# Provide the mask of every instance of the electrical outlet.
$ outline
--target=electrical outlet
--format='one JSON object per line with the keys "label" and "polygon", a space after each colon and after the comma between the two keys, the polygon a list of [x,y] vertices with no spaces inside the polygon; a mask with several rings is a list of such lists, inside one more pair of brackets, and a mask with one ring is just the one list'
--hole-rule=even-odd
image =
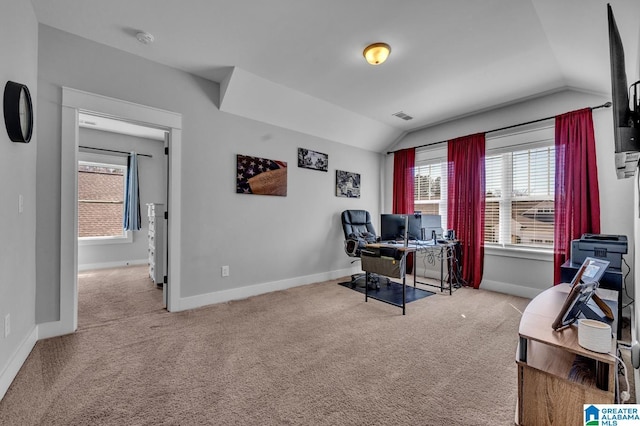
{"label": "electrical outlet", "polygon": [[227,265],[221,267],[221,271],[222,277],[228,277],[230,275],[229,266]]}
{"label": "electrical outlet", "polygon": [[18,211],[19,213],[23,213],[24,209],[24,204],[23,195],[21,194],[19,195],[18,204]]}
{"label": "electrical outlet", "polygon": [[10,314],[6,314],[5,316],[4,323],[4,337],[6,338],[9,336],[10,332]]}

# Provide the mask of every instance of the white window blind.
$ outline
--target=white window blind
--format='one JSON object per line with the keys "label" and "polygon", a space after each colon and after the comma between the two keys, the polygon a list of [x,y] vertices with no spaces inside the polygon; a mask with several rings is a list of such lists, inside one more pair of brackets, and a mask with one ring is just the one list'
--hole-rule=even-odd
{"label": "white window blind", "polygon": [[421,151],[417,153],[415,171],[414,175],[415,179],[414,211],[432,215],[440,215],[443,229],[446,229],[447,204],[447,159],[442,157],[442,149],[435,153],[427,151]]}
{"label": "white window blind", "polygon": [[[553,122],[549,121],[487,136],[485,166],[486,180],[485,243],[498,245],[518,247],[553,248],[554,222],[555,161],[554,132]],[[425,148],[416,151],[415,188],[415,211],[421,211],[426,214],[438,214],[442,216],[443,228],[446,229],[447,201],[447,167],[446,148],[431,149]]]}
{"label": "white window blind", "polygon": [[492,149],[490,141],[487,142],[486,178],[485,242],[507,246],[522,246],[544,248],[553,248],[554,234],[555,149],[553,139],[553,127],[545,127],[520,132],[516,134],[500,136]]}

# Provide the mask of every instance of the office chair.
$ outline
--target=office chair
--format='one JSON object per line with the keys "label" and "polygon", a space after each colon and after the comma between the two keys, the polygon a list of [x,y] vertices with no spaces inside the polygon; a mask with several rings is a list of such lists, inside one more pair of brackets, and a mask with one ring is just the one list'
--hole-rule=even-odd
{"label": "office chair", "polygon": [[[362,249],[369,243],[375,243],[378,239],[368,211],[362,210],[346,210],[341,213],[341,218],[345,240],[344,244],[345,250],[348,256],[356,258],[351,263],[357,262],[360,258]],[[364,282],[366,275],[365,273],[351,275],[351,287],[355,288],[359,282]],[[379,277],[375,274],[370,274],[369,283],[369,289],[379,289]]]}

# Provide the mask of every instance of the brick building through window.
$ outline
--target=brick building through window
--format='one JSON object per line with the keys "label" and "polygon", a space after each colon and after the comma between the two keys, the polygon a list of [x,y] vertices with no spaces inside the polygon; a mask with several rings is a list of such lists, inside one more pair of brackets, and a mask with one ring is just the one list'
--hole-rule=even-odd
{"label": "brick building through window", "polygon": [[126,170],[126,166],[84,162],[79,162],[78,169],[78,236],[82,238],[103,237],[121,237],[125,235],[123,228],[124,202],[124,193]]}

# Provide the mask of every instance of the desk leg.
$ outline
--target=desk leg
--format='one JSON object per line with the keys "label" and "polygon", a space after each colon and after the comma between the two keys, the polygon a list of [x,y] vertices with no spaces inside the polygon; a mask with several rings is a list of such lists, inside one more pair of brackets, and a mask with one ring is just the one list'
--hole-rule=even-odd
{"label": "desk leg", "polygon": [[453,252],[449,250],[451,249],[448,247],[446,249],[446,253],[448,261],[447,263],[448,265],[449,288],[449,292],[451,296],[452,294],[453,278],[452,270],[453,272]]}
{"label": "desk leg", "polygon": [[440,252],[441,270],[440,285],[441,293],[443,290],[444,271],[443,268],[444,264],[443,253],[443,246],[440,247],[441,254]]}
{"label": "desk leg", "polygon": [[415,289],[417,282],[416,276],[417,278],[417,264],[416,251],[414,251],[412,255],[413,257],[413,283]]}
{"label": "desk leg", "polygon": [[522,337],[520,337],[519,346],[519,352],[518,357],[519,361],[523,362],[527,362],[527,346],[528,342],[526,338]]}
{"label": "desk leg", "polygon": [[402,314],[405,315],[406,305],[406,272],[403,277],[402,286],[403,295],[402,308]]}
{"label": "desk leg", "polygon": [[368,288],[369,276],[369,272],[366,272],[365,270],[365,302],[369,301],[368,300]]}

